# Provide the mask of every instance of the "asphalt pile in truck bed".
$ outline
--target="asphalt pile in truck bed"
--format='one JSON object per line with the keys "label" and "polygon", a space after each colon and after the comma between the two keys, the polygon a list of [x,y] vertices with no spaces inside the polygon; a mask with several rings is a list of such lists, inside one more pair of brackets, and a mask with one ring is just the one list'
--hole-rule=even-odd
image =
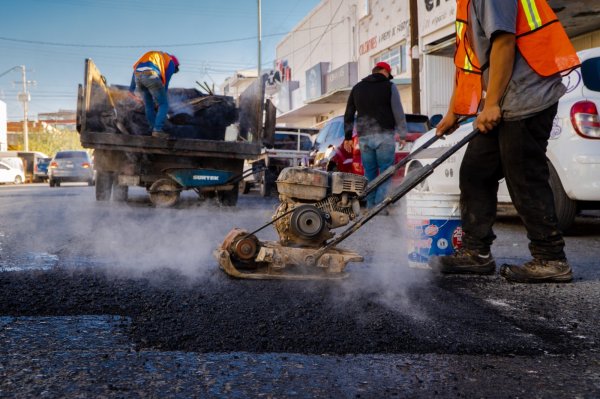
{"label": "asphalt pile in truck bed", "polygon": [[[195,89],[172,88],[168,90],[169,108],[168,117],[163,130],[176,138],[182,138],[212,140],[224,140],[226,128],[237,121],[238,113],[235,102],[232,97],[219,95],[207,95]],[[141,99],[137,101],[130,97],[127,92],[128,88],[121,86],[111,86],[111,94],[116,112],[114,118],[99,120],[96,126],[87,126],[92,131],[107,131],[114,130],[120,133],[136,135],[150,135],[151,131],[145,115],[145,108]]]}

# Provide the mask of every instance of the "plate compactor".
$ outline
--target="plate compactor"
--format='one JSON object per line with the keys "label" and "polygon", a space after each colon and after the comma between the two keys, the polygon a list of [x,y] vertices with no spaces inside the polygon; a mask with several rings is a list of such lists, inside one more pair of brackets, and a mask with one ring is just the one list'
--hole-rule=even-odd
{"label": "plate compactor", "polygon": [[[344,270],[348,262],[360,262],[364,259],[359,253],[336,246],[389,205],[397,201],[431,174],[433,170],[472,139],[479,131],[475,130],[444,152],[432,163],[407,174],[400,185],[379,204],[365,213],[361,213],[360,202],[387,180],[399,169],[405,165],[419,153],[443,136],[434,136],[400,162],[392,166],[368,184],[364,176],[347,173],[325,171],[303,167],[289,167],[281,171],[276,183],[279,194],[280,203],[271,221],[251,232],[236,227],[228,233],[220,247],[214,253],[222,270],[232,277],[252,279],[280,279],[303,280],[336,279],[346,277]],[[260,241],[255,234],[270,225],[274,225],[280,241]],[[331,230],[349,226],[338,234]]]}

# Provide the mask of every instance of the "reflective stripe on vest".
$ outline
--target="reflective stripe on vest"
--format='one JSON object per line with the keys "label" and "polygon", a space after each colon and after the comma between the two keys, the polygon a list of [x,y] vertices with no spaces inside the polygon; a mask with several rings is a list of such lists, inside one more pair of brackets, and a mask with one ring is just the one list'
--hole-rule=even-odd
{"label": "reflective stripe on vest", "polygon": [[[540,76],[547,77],[562,73],[566,74],[580,65],[578,57],[567,35],[555,14],[545,0],[517,0],[516,43],[520,53],[531,68]],[[469,30],[469,6],[470,0],[457,0],[457,38],[457,46],[454,60],[457,71],[457,77],[454,101],[454,113],[461,115],[476,115],[477,109],[474,105],[474,98],[481,98],[481,92],[474,94],[471,90],[482,90],[473,82],[474,78],[466,75],[477,73],[481,74],[480,64],[472,48],[468,42],[467,28]]]}

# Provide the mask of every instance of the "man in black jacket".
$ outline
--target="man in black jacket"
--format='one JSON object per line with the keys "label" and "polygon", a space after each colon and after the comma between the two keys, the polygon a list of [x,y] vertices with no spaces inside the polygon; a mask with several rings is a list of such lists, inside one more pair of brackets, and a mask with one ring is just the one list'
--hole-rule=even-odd
{"label": "man in black jacket", "polygon": [[[363,79],[353,87],[348,100],[344,118],[345,139],[344,148],[351,154],[353,129],[355,125],[359,139],[362,161],[367,179],[371,182],[380,173],[384,171],[394,163],[395,151],[395,133],[399,134],[400,138],[404,139],[407,133],[406,120],[398,90],[392,81],[391,69],[390,65],[384,62],[379,62],[374,67],[371,74]],[[372,208],[385,198],[388,184],[383,184],[375,192],[370,194],[367,199],[367,208]]]}

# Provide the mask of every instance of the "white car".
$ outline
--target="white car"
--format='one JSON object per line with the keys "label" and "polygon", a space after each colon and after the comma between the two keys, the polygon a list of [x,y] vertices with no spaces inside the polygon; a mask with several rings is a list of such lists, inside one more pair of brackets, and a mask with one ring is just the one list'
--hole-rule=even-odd
{"label": "white car", "polygon": [[[0,159],[0,183],[9,183],[20,184],[24,182],[25,180],[23,164],[21,158],[7,158],[5,159]],[[12,162],[16,159],[19,162]]]}
{"label": "white car", "polygon": [[[566,231],[570,228],[577,213],[582,210],[598,209],[600,202],[600,118],[598,110],[600,109],[600,47],[577,52],[583,65],[562,79],[568,91],[560,100],[546,154],[549,162],[550,170],[550,183],[553,189],[557,216],[560,230]],[[466,149],[466,145],[438,167],[416,190],[454,194],[459,193],[459,168]],[[408,171],[430,163],[438,157],[443,148],[451,146],[473,130],[472,123],[467,122],[452,134],[436,142],[428,149],[422,150],[407,167]],[[497,196],[500,203],[512,202],[503,179]],[[431,130],[414,143],[413,151],[434,135],[436,130]]]}

